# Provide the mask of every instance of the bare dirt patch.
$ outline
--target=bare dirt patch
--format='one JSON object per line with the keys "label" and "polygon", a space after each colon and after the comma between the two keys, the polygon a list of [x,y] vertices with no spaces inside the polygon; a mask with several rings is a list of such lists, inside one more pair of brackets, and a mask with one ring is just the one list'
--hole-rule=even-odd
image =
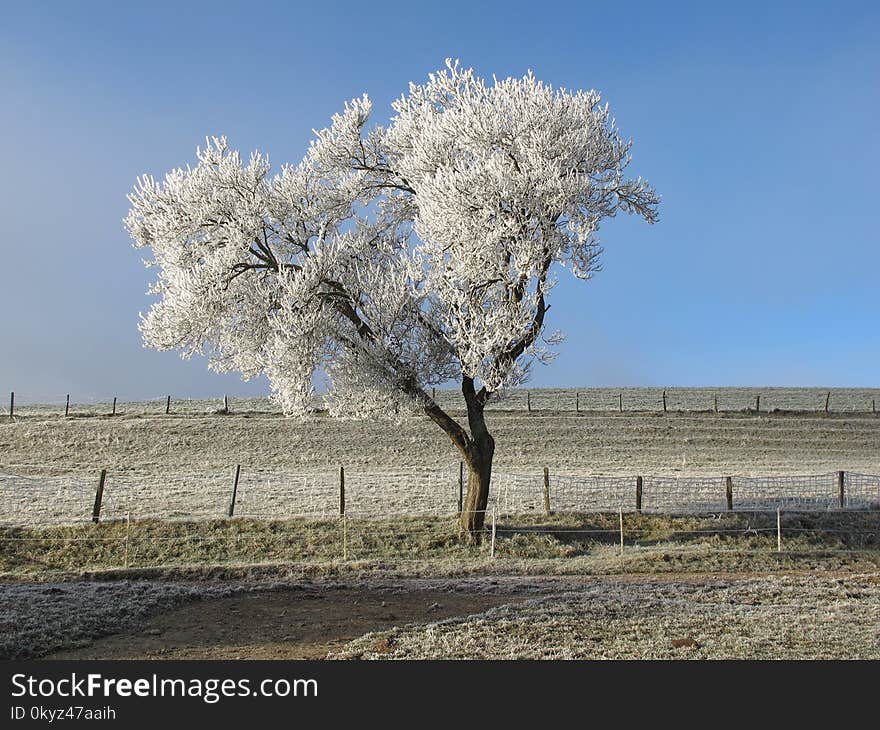
{"label": "bare dirt patch", "polygon": [[489,608],[520,601],[535,594],[454,593],[434,590],[390,591],[337,589],[325,591],[269,591],[195,602],[153,616],[136,629],[99,639],[89,646],[56,653],[46,657],[52,659],[324,659],[328,653],[365,634],[408,625],[416,625],[483,612]]}

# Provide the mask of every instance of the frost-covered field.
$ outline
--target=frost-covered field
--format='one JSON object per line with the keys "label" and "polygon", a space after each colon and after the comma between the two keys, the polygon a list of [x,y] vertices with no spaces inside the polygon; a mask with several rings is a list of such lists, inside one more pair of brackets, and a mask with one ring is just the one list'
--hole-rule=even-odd
{"label": "frost-covered field", "polygon": [[842,578],[808,577],[779,577],[705,582],[601,580],[564,594],[537,598],[524,603],[500,606],[475,615],[370,634],[352,642],[332,658],[402,659],[659,659],[688,658],[717,659],[880,659],[880,576],[874,574]]}
{"label": "frost-covered field", "polygon": [[[174,401],[171,415],[164,415],[164,403],[117,404],[117,417],[76,415],[64,419],[55,407],[19,408],[16,422],[0,418],[0,486],[6,506],[4,521],[53,522],[89,518],[98,471],[107,468],[104,514],[215,517],[224,515],[230,502],[234,464],[243,465],[235,513],[244,516],[330,513],[337,508],[339,466],[345,466],[347,509],[354,514],[378,509],[411,514],[457,508],[459,457],[444,434],[426,419],[403,424],[335,420],[320,414],[300,422],[269,411],[265,403],[231,401],[232,415],[215,415],[222,402],[190,402],[185,405]],[[496,494],[505,496],[505,473],[539,475],[545,465],[559,482],[553,496],[560,495],[565,476],[707,477],[716,500],[721,498],[718,478],[724,475],[747,477],[822,474],[832,493],[834,471],[880,474],[880,416],[855,411],[857,405],[880,391],[833,390],[829,417],[823,413],[773,414],[775,391],[762,389],[761,413],[636,412],[580,412],[546,409],[573,399],[575,391],[532,391],[533,412],[513,407],[521,392],[511,397],[508,410],[496,410],[487,417],[496,439]],[[788,409],[805,409],[815,401],[824,409],[823,390],[779,389],[777,403]],[[746,407],[752,390],[718,389],[720,408]],[[669,390],[668,405],[673,410],[678,400],[696,403],[714,390]],[[580,391],[582,408],[588,393],[616,400],[615,390]],[[661,391],[641,389],[632,393],[647,403]],[[646,485],[646,504],[658,493]],[[94,412],[109,413],[109,405]]]}

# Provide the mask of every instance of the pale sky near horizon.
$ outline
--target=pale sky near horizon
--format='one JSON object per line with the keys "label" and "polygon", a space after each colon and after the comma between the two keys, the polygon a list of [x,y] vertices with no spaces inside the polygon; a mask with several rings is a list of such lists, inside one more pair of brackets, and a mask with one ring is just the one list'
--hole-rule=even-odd
{"label": "pale sky near horizon", "polygon": [[453,56],[485,77],[523,75],[528,69],[553,86],[600,89],[625,136],[634,138],[632,173],[650,179],[663,198],[656,226],[621,217],[603,224],[604,268],[590,283],[562,279],[553,294],[548,326],[568,334],[553,365],[535,367],[532,386],[879,386],[880,382],[880,250],[875,216],[880,137],[880,5],[869,2],[816,3],[610,3],[570,2],[323,3],[304,8],[288,3],[202,3],[0,2],[0,366],[0,392],[14,390],[25,400],[57,399],[69,392],[83,398],[240,395],[267,394],[268,384],[209,373],[204,361],[142,348],[137,315],[151,304],[145,290],[151,278],[121,224],[135,177],[188,164],[206,135],[226,134],[235,148],[266,151],[275,164],[301,160],[314,129],[325,126],[345,101],[368,91],[374,102],[374,122],[388,121],[391,101]]}

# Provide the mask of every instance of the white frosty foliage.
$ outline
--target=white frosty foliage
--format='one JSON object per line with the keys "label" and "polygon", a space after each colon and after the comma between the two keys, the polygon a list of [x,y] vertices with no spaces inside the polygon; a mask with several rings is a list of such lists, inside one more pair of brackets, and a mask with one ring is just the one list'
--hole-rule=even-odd
{"label": "white frosty foliage", "polygon": [[330,377],[330,408],[333,415],[403,414],[431,403],[425,388],[462,377],[474,378],[491,394],[525,381],[532,361],[549,359],[561,335],[542,336],[555,264],[587,279],[596,270],[600,251],[596,235],[601,220],[621,210],[655,221],[657,196],[646,182],[623,178],[629,150],[595,91],[572,93],[547,86],[531,76],[487,83],[449,61],[446,67],[393,104],[396,114],[387,128],[364,129],[372,108],[367,96],[349,102],[316,137],[302,162],[270,176],[269,159],[256,152],[246,164],[222,137],[209,139],[195,167],[173,170],[161,183],[145,175],[130,196],[131,209],[125,223],[138,247],[149,248],[160,275],[150,291],[160,297],[141,323],[146,346],[179,349],[185,357],[204,351],[216,370],[239,370],[246,379],[265,372],[285,413],[304,413],[309,407],[315,373]]}

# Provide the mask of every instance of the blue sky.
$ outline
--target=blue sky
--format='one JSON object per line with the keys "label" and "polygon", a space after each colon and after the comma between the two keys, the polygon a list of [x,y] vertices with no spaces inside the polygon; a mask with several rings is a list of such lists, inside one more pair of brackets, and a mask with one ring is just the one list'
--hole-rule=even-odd
{"label": "blue sky", "polygon": [[0,387],[37,400],[72,393],[84,398],[266,393],[267,384],[208,373],[204,362],[142,349],[136,321],[151,303],[145,292],[150,277],[122,227],[127,195],[139,173],[159,174],[193,160],[195,147],[209,134],[224,134],[241,150],[262,149],[278,164],[300,160],[312,135],[346,100],[368,91],[374,101],[375,122],[387,120],[392,100],[451,56],[485,76],[522,75],[529,69],[553,85],[601,90],[625,135],[634,137],[632,172],[648,178],[663,196],[660,221],[655,227],[621,217],[603,225],[604,270],[588,283],[563,279],[555,291],[549,325],[568,334],[555,364],[535,369],[534,386],[647,385],[795,385],[876,387],[880,378],[880,252],[875,216],[880,142],[880,8],[876,3],[458,3],[259,3],[2,3],[0,41]]}

